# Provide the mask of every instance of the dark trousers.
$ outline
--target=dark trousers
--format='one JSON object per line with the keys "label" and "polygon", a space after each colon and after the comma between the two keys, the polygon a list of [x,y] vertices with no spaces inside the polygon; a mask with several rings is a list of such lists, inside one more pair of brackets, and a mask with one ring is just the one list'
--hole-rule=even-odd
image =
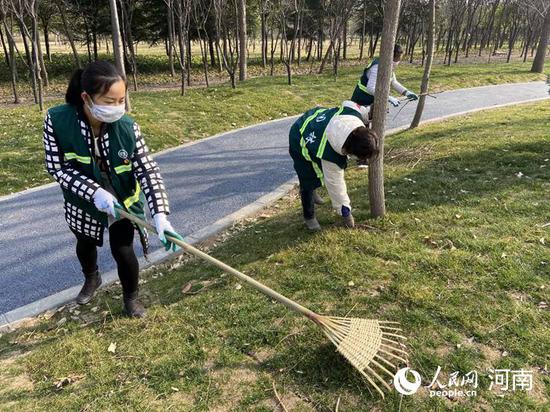
{"label": "dark trousers", "polygon": [[315,214],[314,205],[314,199],[313,197],[314,189],[300,189],[300,194],[303,212],[304,219],[308,220],[313,218]]}
{"label": "dark trousers", "polygon": [[[111,252],[117,264],[118,275],[125,295],[131,293],[138,291],[138,284],[139,264],[133,248],[134,233],[135,229],[131,222],[125,218],[112,224],[109,228],[109,237]],[[97,269],[97,248],[96,243],[77,234],[76,253],[81,265],[84,275],[94,273]]]}

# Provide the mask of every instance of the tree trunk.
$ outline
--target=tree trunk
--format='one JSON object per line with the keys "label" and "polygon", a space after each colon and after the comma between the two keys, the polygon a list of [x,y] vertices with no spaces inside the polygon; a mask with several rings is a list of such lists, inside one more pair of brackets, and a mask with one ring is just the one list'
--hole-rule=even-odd
{"label": "tree trunk", "polygon": [[98,50],[97,35],[95,29],[95,27],[92,31],[93,52],[94,56],[94,61],[97,61],[98,59]]}
{"label": "tree trunk", "polygon": [[546,14],[542,28],[542,31],[536,54],[531,68],[531,72],[543,73],[544,69],[544,64],[549,42],[550,38],[550,6],[547,6]]}
{"label": "tree trunk", "polygon": [[36,39],[38,62],[40,66],[41,76],[43,80],[43,85],[46,87],[50,86],[49,85],[49,80],[48,75],[44,61],[39,34],[40,32],[38,26],[38,22],[36,22],[36,28],[37,32],[34,35]]}
{"label": "tree trunk", "polygon": [[[126,78],[126,73],[124,64],[121,38],[117,7],[116,0],[109,0],[111,15],[111,26],[113,45],[113,50],[115,59],[115,63],[117,67]],[[129,113],[131,111],[131,107],[130,98],[127,91],[125,100],[126,104],[126,109]]]}
{"label": "tree trunk", "polygon": [[41,67],[42,62],[39,54],[40,47],[39,42],[39,30],[38,23],[36,15],[37,12],[36,7],[36,3],[34,3],[34,9],[32,17],[32,25],[33,37],[32,41],[33,43],[32,47],[33,51],[34,71],[36,78],[36,83],[38,91],[38,102],[40,111],[44,111],[43,100],[43,91],[42,84]]}
{"label": "tree trunk", "polygon": [[45,21],[43,21],[44,40],[45,44],[46,54],[47,58],[50,63],[52,62],[50,50],[49,30],[49,23]]}
{"label": "tree trunk", "polygon": [[9,68],[11,67],[10,56],[7,49],[3,33],[1,26],[0,28],[0,39],[2,44],[2,48],[4,53],[4,57],[6,62],[7,67]]}
{"label": "tree trunk", "polygon": [[72,34],[67,23],[67,21],[64,8],[63,7],[62,2],[58,2],[57,4],[60,15],[62,20],[62,24],[67,38],[71,47],[72,52],[74,61],[77,68],[81,68],[81,62],[74,42]]}
{"label": "tree trunk", "polygon": [[[347,58],[347,41],[348,33],[347,35],[348,27],[347,19],[344,23],[342,39],[342,56],[343,60],[346,60]],[[338,50],[340,50],[340,46],[339,44]],[[338,56],[339,54],[341,52],[338,52]]]}
{"label": "tree trunk", "polygon": [[29,68],[32,66],[32,57],[30,49],[28,43],[27,36],[23,33],[25,33],[25,31],[20,21],[18,21],[18,25],[20,30],[21,37],[23,41],[25,52],[27,64]]}
{"label": "tree trunk", "polygon": [[421,90],[419,99],[414,117],[410,127],[414,128],[418,126],[422,115],[429,87],[429,81],[433,59],[434,49],[435,25],[436,0],[430,0],[429,6],[430,8],[429,23],[427,41],[427,59],[421,84]]}
{"label": "tree trunk", "polygon": [[393,52],[398,22],[401,0],[387,0],[384,9],[383,30],[379,66],[376,85],[376,93],[373,108],[373,128],[379,139],[379,154],[370,159],[368,173],[369,180],[368,187],[370,210],[373,217],[383,217],[385,213],[384,180],[383,162],[384,154],[384,140],[386,113],[389,95],[393,58]]}
{"label": "tree trunk", "polygon": [[20,103],[17,91],[17,73],[15,45],[15,41],[7,25],[5,19],[3,22],[8,44],[9,52],[9,56],[11,76],[12,89],[14,98],[14,103],[16,104]]}
{"label": "tree trunk", "polygon": [[238,0],[238,18],[239,40],[239,80],[242,81],[246,80],[247,76],[247,45],[246,47],[247,39],[246,14],[246,0]]}
{"label": "tree trunk", "polygon": [[364,47],[365,40],[366,26],[366,19],[367,15],[366,11],[367,5],[367,0],[364,0],[363,4],[362,19],[361,33],[360,42],[360,48],[359,61],[363,61]]}
{"label": "tree trunk", "polygon": [[170,73],[171,77],[175,77],[176,73],[175,74],[174,57],[174,45],[175,41],[174,30],[174,20],[172,4],[172,0],[168,0],[166,3],[167,7],[167,25],[168,29],[167,48],[167,53],[169,61]]}
{"label": "tree trunk", "polygon": [[187,50],[186,57],[187,55],[186,66],[186,72],[187,86],[190,86],[191,82],[191,69],[192,59],[191,40],[189,35],[187,35]]}
{"label": "tree trunk", "polygon": [[265,2],[262,0],[260,7],[261,30],[261,49],[262,63],[262,67],[265,68],[267,64],[267,35],[266,18],[266,14],[264,10],[264,6]]}

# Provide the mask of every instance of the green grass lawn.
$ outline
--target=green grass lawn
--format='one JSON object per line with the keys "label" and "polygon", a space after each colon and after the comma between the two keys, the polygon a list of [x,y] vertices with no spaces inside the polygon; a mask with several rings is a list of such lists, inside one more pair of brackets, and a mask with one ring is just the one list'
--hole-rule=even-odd
{"label": "green grass lawn", "polygon": [[[68,307],[0,338],[0,410],[198,410],[271,411],[277,407],[273,384],[289,411],[333,411],[339,398],[342,411],[426,411],[431,410],[546,411],[550,395],[548,364],[550,328],[549,300],[550,252],[549,247],[550,191],[550,101],[460,117],[388,137],[386,166],[387,217],[377,220],[368,219],[367,174],[359,169],[348,170],[347,179],[357,222],[368,224],[372,229],[345,230],[326,205],[317,209],[323,232],[312,234],[305,230],[295,193],[241,224],[208,245],[211,254],[320,313],[400,321],[408,339],[411,367],[420,372],[427,385],[439,364],[442,368],[441,382],[445,384],[450,372],[479,371],[479,386],[476,398],[430,398],[425,388],[408,398],[391,391],[383,401],[338,354],[315,326],[214,268],[192,258],[182,258],[144,274],[142,289],[149,310],[147,319],[132,320],[121,317],[120,286],[109,287],[88,307]],[[534,387],[531,392],[489,390],[488,368],[532,370]]]}
{"label": "green grass lawn", "polygon": [[[295,76],[293,86],[287,86],[285,77],[264,77],[252,79],[241,84],[234,91],[227,85],[189,90],[183,98],[177,91],[144,92],[132,93],[133,115],[139,123],[151,150],[156,151],[232,129],[272,119],[300,113],[316,105],[336,105],[342,100],[350,97],[361,71],[361,66],[342,68],[337,79],[329,75],[309,75]],[[4,183],[0,188],[0,196],[49,182],[50,178],[43,169],[42,128],[43,114],[34,106],[10,107],[0,109],[0,180]],[[541,80],[543,75],[529,73],[530,64],[512,63],[505,65],[484,64],[444,66],[435,66],[432,73],[431,88],[434,92],[459,88],[502,83]],[[397,70],[401,82],[414,90],[418,90],[423,69],[410,65],[404,65]],[[49,101],[47,106],[58,105],[61,101]]]}

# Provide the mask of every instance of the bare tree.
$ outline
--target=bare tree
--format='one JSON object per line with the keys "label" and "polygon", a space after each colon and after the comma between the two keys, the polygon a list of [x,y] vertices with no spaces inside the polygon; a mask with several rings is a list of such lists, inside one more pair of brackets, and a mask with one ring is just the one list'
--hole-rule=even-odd
{"label": "bare tree", "polygon": [[[125,77],[126,74],[123,57],[122,41],[121,38],[119,20],[116,0],[109,0],[110,9],[111,13],[111,25],[113,44],[113,50],[115,58],[115,63],[117,67]],[[131,111],[131,107],[130,98],[128,93],[126,93],[126,100],[125,98],[126,109],[129,113]]]}
{"label": "bare tree", "polygon": [[20,103],[17,90],[17,75],[16,56],[15,52],[16,48],[15,40],[11,31],[7,23],[8,13],[7,0],[0,0],[0,19],[5,31],[7,39],[9,51],[9,57],[8,57],[11,74],[11,78],[12,88],[14,99],[14,103],[16,104]]}
{"label": "bare tree", "polygon": [[118,0],[120,4],[120,12],[122,20],[121,33],[122,44],[124,53],[125,59],[129,64],[130,73],[132,76],[134,91],[138,91],[137,78],[137,63],[134,46],[134,40],[132,32],[132,24],[131,24],[135,7],[135,0]]}
{"label": "bare tree", "polygon": [[239,80],[242,81],[246,80],[247,76],[247,36],[246,13],[246,0],[237,0],[238,6],[238,14],[239,48]]}
{"label": "bare tree", "polygon": [[179,61],[181,73],[181,95],[185,95],[185,84],[188,65],[186,58],[186,49],[189,43],[188,40],[189,35],[190,13],[191,5],[189,0],[175,0],[175,15],[177,19],[177,33],[179,48]]}
{"label": "bare tree", "polygon": [[72,32],[68,25],[66,15],[66,5],[65,1],[56,2],[61,18],[64,31],[71,48],[73,55],[74,62],[77,68],[81,68],[82,67],[79,55],[77,51],[73,37]]}
{"label": "bare tree", "polygon": [[[37,0],[12,0],[12,11],[22,31],[21,35],[31,40],[32,54],[30,64],[32,86],[35,103],[39,104],[40,110],[43,111],[43,92],[42,85],[41,68],[38,51],[38,33]],[[25,17],[29,17],[31,21],[31,30],[26,26]]]}
{"label": "bare tree", "polygon": [[[281,35],[281,60],[286,68],[288,85],[292,85],[292,70],[293,56],[301,18],[301,14],[303,10],[303,0],[279,0],[277,3],[277,12],[280,24],[279,28]],[[293,19],[292,32],[290,42],[287,28],[291,15]]]}
{"label": "bare tree", "polygon": [[329,40],[329,46],[326,51],[319,69],[319,74],[323,72],[327,61],[337,43],[337,39],[339,39],[346,23],[349,19],[353,10],[355,0],[328,0],[327,9],[330,21]]}
{"label": "bare tree", "polygon": [[175,75],[174,59],[175,39],[175,33],[174,8],[174,0],[163,0],[167,7],[167,27],[168,31],[167,46],[167,53],[169,60],[169,64],[171,76],[174,77]]}
{"label": "bare tree", "polygon": [[413,120],[410,127],[414,128],[418,126],[422,115],[429,87],[429,81],[430,77],[434,51],[435,26],[436,4],[436,0],[429,0],[429,7],[430,11],[429,16],[429,23],[427,41],[427,58],[421,84],[421,90],[419,99]]}
{"label": "bare tree", "polygon": [[385,213],[384,176],[383,160],[384,154],[384,140],[386,113],[388,101],[392,69],[393,55],[393,51],[396,35],[401,0],[387,0],[385,4],[381,48],[379,66],[376,85],[376,93],[373,108],[373,128],[379,139],[379,154],[370,160],[368,174],[369,182],[368,187],[370,210],[373,217],[383,217]]}
{"label": "bare tree", "polygon": [[[203,68],[206,86],[209,87],[207,52],[208,54],[207,45],[209,41],[209,36],[206,27],[206,23],[210,14],[212,4],[212,0],[193,0],[193,18],[197,31],[197,35],[201,53],[201,57],[203,64]],[[204,35],[204,40],[202,37],[202,32]]]}
{"label": "bare tree", "polygon": [[238,46],[238,29],[230,22],[235,22],[237,14],[237,7],[236,0],[213,0],[215,18],[216,24],[216,37],[222,41],[222,45],[220,53],[222,63],[230,78],[232,88],[236,88],[235,76],[238,63],[238,56],[237,52]]}
{"label": "bare tree", "polygon": [[543,22],[540,38],[537,49],[536,55],[531,68],[531,72],[542,73],[544,69],[544,63],[550,39],[550,4],[547,2],[541,2],[539,10],[540,14],[544,15],[544,24]]}

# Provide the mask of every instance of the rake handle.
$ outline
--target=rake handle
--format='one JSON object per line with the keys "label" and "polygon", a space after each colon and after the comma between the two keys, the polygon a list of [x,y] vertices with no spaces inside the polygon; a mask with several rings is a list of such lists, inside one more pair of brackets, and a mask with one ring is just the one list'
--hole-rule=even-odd
{"label": "rake handle", "polygon": [[[166,234],[166,238],[180,247],[187,252],[216,266],[226,272],[235,276],[255,289],[286,306],[292,310],[301,314],[316,322],[319,316],[314,312],[306,308],[250,277],[226,264],[179,239]],[[130,220],[138,225],[154,232],[158,233],[155,227],[136,216],[120,208],[117,208],[118,213],[123,217]]]}

